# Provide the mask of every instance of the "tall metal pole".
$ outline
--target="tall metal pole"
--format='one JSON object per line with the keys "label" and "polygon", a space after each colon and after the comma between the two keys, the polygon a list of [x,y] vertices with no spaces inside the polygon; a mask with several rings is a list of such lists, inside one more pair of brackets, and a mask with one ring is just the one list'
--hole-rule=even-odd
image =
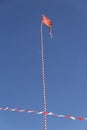
{"label": "tall metal pole", "polygon": [[42,29],[43,27],[43,23],[41,21],[41,49],[42,55],[41,59],[42,63],[42,79],[43,93],[43,97],[44,103],[43,107],[44,111],[44,130],[47,130],[47,122],[46,115],[47,117],[46,112],[46,91],[45,78],[44,65],[44,53],[43,40],[43,33]]}

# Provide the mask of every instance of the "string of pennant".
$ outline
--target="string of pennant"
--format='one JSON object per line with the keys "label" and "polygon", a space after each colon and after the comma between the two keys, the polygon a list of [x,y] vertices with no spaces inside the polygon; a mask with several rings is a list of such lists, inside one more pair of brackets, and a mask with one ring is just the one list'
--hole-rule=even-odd
{"label": "string of pennant", "polygon": [[82,121],[83,120],[87,120],[87,117],[77,117],[70,115],[68,115],[56,114],[52,112],[49,112],[45,111],[47,112],[35,110],[24,109],[14,108],[4,107],[0,107],[0,111],[6,111],[19,112],[31,113],[41,115],[42,114],[48,116],[52,116],[60,118],[65,118],[75,120]]}

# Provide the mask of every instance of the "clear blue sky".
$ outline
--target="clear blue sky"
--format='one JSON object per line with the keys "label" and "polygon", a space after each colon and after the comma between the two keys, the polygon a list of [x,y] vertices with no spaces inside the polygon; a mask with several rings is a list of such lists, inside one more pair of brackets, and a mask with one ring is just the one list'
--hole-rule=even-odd
{"label": "clear blue sky", "polygon": [[[53,40],[50,39],[48,29],[44,26],[43,30],[44,34],[45,63],[46,86],[47,96],[47,111],[51,111],[55,113],[60,114],[77,116],[87,117],[87,55],[87,4],[86,0],[42,0],[44,1],[38,0],[39,1],[31,0],[0,0],[0,107],[9,107],[26,109],[37,110],[43,111],[43,100],[41,74],[41,59],[40,36],[40,32],[41,14],[44,14],[50,18],[53,22]],[[7,111],[0,111],[0,130],[43,130],[43,115],[38,115],[23,113],[19,113]],[[48,130],[87,130],[87,121],[83,121],[81,122],[68,119],[52,117],[47,117]]]}

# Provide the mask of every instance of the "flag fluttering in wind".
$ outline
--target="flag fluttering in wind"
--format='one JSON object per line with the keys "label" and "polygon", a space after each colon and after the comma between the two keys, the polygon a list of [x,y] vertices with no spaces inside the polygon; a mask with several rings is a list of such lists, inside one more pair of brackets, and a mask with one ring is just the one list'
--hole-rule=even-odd
{"label": "flag fluttering in wind", "polygon": [[51,39],[53,37],[52,32],[52,22],[49,18],[44,15],[42,15],[42,23],[48,27],[49,28]]}
{"label": "flag fluttering in wind", "polygon": [[44,15],[42,15],[42,23],[49,27],[50,29],[52,26],[52,22],[49,18]]}

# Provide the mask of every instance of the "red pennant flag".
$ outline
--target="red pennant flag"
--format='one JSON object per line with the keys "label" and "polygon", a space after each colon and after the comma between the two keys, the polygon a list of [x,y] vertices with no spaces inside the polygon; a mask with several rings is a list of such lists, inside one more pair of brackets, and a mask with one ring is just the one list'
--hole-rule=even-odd
{"label": "red pennant flag", "polygon": [[79,117],[78,116],[77,120],[81,121],[85,119],[83,117]]}
{"label": "red pennant flag", "polygon": [[65,118],[70,118],[72,116],[65,116]]}
{"label": "red pennant flag", "polygon": [[45,111],[44,110],[44,115],[46,115],[50,112]]}

